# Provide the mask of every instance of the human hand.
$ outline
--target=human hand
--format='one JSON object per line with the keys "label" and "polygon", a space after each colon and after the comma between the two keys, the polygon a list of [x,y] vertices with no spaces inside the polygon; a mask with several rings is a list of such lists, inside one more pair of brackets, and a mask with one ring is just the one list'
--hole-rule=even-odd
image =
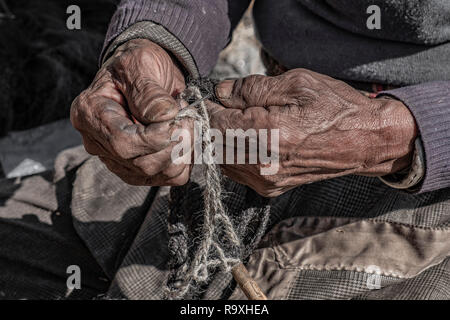
{"label": "human hand", "polygon": [[[216,128],[225,133],[227,129],[279,129],[279,171],[273,175],[261,175],[261,164],[226,164],[222,166],[223,173],[236,181],[249,186],[262,195],[270,197],[277,196],[299,185],[350,174],[373,176],[381,176],[393,173],[408,166],[411,160],[417,130],[413,116],[402,102],[391,99],[369,99],[353,88],[341,81],[305,69],[295,69],[276,77],[250,76],[242,79],[225,81],[217,86],[216,93],[223,106],[209,102],[212,128]],[[250,158],[247,150],[246,159]]]}
{"label": "human hand", "polygon": [[185,89],[185,83],[183,75],[167,52],[156,44],[144,39],[130,40],[117,49],[114,54],[100,69],[91,85],[74,100],[71,109],[71,120],[74,127],[81,133],[86,151],[93,155],[97,155],[108,168],[126,182],[133,185],[182,185],[188,181],[190,173],[190,164],[174,164],[171,160],[171,152],[176,142],[171,142],[171,135],[174,130],[182,128],[192,130],[192,123],[187,120],[176,122],[172,121],[180,109],[180,103],[173,98]]}

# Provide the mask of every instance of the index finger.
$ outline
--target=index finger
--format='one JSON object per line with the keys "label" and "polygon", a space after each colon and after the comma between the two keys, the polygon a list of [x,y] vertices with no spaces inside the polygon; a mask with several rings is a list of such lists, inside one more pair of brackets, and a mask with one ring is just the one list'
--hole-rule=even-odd
{"label": "index finger", "polygon": [[122,159],[131,159],[140,156],[156,152],[165,148],[170,144],[170,134],[174,128],[171,122],[165,122],[153,123],[147,126],[132,121],[127,113],[120,104],[104,97],[97,97],[94,99],[95,105],[95,111],[83,118],[85,123],[81,131],[88,134],[94,140],[98,143],[103,146],[103,150],[107,150],[110,154],[108,156],[114,155]]}

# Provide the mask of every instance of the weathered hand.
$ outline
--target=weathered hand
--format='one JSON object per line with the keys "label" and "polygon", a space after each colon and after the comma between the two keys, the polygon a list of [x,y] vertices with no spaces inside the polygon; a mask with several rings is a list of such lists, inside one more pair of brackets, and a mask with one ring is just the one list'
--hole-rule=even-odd
{"label": "weathered hand", "polygon": [[261,164],[222,165],[223,172],[236,181],[249,186],[262,195],[272,197],[300,185],[320,180],[351,174],[378,176],[390,174],[406,167],[410,162],[417,130],[414,119],[407,108],[401,102],[390,99],[369,99],[345,83],[314,72],[302,69],[295,69],[276,77],[254,76],[236,80],[227,80],[217,86],[217,94],[225,108],[216,104],[209,103],[212,126],[224,132],[228,129],[279,129],[279,171],[274,175],[260,175]]}
{"label": "weathered hand", "polygon": [[90,154],[99,156],[109,169],[129,184],[138,185],[181,185],[189,181],[190,165],[175,165],[171,160],[171,152],[175,143],[170,142],[171,133],[178,128],[192,129],[192,123],[185,121],[176,124],[172,121],[180,108],[180,104],[173,98],[185,89],[184,77],[171,58],[161,47],[147,40],[140,39],[130,41],[118,48],[110,59],[101,68],[92,84],[73,102],[71,110],[71,120],[74,127],[81,132],[85,148]]}

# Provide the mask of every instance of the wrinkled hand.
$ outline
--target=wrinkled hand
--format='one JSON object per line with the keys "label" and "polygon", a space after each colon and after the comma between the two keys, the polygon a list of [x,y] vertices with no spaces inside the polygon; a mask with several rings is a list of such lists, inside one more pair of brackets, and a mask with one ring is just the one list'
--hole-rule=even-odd
{"label": "wrinkled hand", "polygon": [[320,180],[351,174],[374,176],[382,176],[395,172],[408,166],[411,160],[414,143],[417,132],[413,116],[401,102],[391,99],[369,99],[353,88],[342,82],[314,72],[302,69],[295,69],[276,77],[252,76],[234,81],[228,80],[221,83],[216,90],[221,102],[225,107],[209,103],[212,126],[224,132],[228,129],[279,129],[279,171],[274,175],[260,175],[261,164],[222,165],[223,172],[233,180],[249,186],[263,196],[277,196],[288,190],[300,185]]}
{"label": "wrinkled hand", "polygon": [[175,143],[170,142],[171,133],[178,128],[192,129],[192,124],[185,120],[177,124],[172,121],[180,109],[180,104],[173,98],[185,89],[184,77],[171,58],[161,47],[147,40],[140,39],[127,42],[116,50],[114,54],[100,69],[91,85],[73,102],[71,110],[71,120],[74,127],[81,132],[85,148],[90,154],[99,156],[109,169],[129,184],[138,185],[183,185],[189,180],[190,166],[182,164],[174,165],[171,159],[171,152]]}

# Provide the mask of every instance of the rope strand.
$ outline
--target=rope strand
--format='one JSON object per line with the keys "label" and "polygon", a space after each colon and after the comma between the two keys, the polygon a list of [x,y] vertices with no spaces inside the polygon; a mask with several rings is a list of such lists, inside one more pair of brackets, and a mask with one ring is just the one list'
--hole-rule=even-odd
{"label": "rope strand", "polygon": [[[202,130],[203,143],[202,147],[203,155],[209,161],[203,161],[204,170],[203,170],[206,183],[203,193],[204,209],[204,218],[202,228],[202,239],[195,253],[190,266],[183,265],[177,275],[178,280],[174,285],[168,284],[167,289],[167,298],[174,299],[181,299],[187,294],[193,284],[199,284],[206,283],[209,278],[209,270],[213,268],[218,268],[222,271],[227,272],[231,272],[232,268],[241,262],[239,258],[227,256],[226,252],[230,251],[222,247],[223,243],[234,247],[237,253],[241,246],[240,239],[236,233],[231,220],[221,200],[222,192],[222,184],[220,170],[217,164],[212,161],[213,157],[213,144],[210,132],[210,120],[205,101],[198,87],[188,87],[183,96],[181,97],[185,99],[192,95],[198,101],[196,109],[186,108],[180,111],[176,118],[176,121],[188,118],[193,119],[200,122]],[[224,238],[219,241],[218,235],[223,233]]]}

